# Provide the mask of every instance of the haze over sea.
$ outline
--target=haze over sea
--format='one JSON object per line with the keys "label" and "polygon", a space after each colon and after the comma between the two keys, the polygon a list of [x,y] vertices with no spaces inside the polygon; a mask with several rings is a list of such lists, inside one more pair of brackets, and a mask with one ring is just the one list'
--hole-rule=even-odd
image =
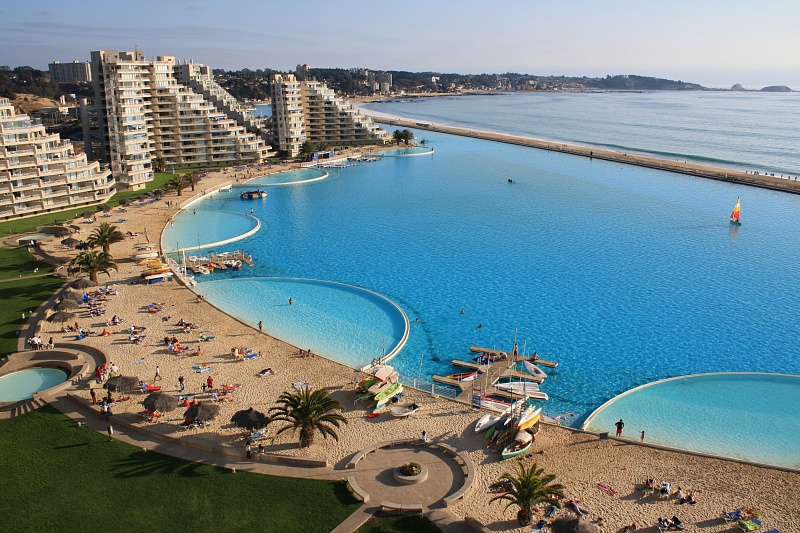
{"label": "haze over sea", "polygon": [[535,92],[408,99],[361,104],[360,108],[369,114],[410,118],[418,121],[605,148],[627,153],[635,152],[673,160],[677,159],[744,170],[800,176],[800,93],[657,91],[653,92],[605,92],[553,93]]}
{"label": "haze over sea", "polygon": [[[406,375],[417,376],[423,351],[422,377],[455,372],[449,360],[470,358],[469,345],[510,347],[517,327],[519,342],[560,363],[541,387],[552,397],[546,407],[555,412],[572,411],[585,416],[605,401],[630,388],[660,379],[699,372],[748,371],[800,373],[800,331],[796,326],[796,311],[800,306],[800,267],[798,263],[800,196],[506,144],[416,130],[437,150],[432,156],[388,157],[379,162],[332,171],[328,179],[307,184],[270,187],[267,201],[243,202],[234,190],[197,204],[197,208],[242,212],[253,207],[263,226],[256,235],[227,248],[242,247],[254,254],[255,268],[238,273],[215,274],[198,280],[231,279],[213,290],[228,294],[225,309],[253,324],[286,311],[237,290],[235,277],[279,276],[331,280],[368,288],[397,302],[413,321],[407,345],[392,363]],[[388,105],[393,109],[462,109],[484,100],[490,107],[536,99],[538,94],[503,97],[473,97]],[[698,94],[555,95],[594,101],[595,116],[614,117],[614,112],[599,108],[607,95],[618,109],[620,98],[646,99],[652,109],[661,95],[673,109],[675,100],[691,102]],[[742,228],[730,227],[728,215],[738,196],[742,196]],[[720,124],[735,114],[725,110],[720,118],[708,114],[706,130],[722,131]],[[346,353],[324,354],[353,367],[369,362]],[[683,139],[664,129],[652,128],[649,141],[657,146],[659,131],[673,143]],[[792,153],[757,153],[764,160],[792,162]],[[761,106],[775,95],[743,96]],[[580,127],[565,140],[587,140]],[[203,217],[187,216],[175,223],[202,223]],[[737,95],[710,95],[718,101],[736,101]],[[709,151],[708,158],[731,160],[728,156]],[[493,124],[478,124],[479,129],[496,129]],[[729,145],[719,137],[712,146]],[[778,137],[790,135],[787,124]],[[518,115],[531,113],[517,105]]]}

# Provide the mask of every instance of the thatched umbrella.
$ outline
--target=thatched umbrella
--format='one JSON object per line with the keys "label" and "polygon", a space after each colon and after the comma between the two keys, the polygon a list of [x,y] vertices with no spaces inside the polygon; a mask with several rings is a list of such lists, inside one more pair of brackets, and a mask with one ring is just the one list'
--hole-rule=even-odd
{"label": "thatched umbrella", "polygon": [[207,403],[198,403],[188,408],[184,416],[187,420],[210,420],[217,416],[219,409],[218,405]]}
{"label": "thatched umbrella", "polygon": [[109,379],[103,386],[110,391],[118,392],[122,393],[135,391],[140,389],[139,380],[137,377],[131,376],[117,376]]}
{"label": "thatched umbrella", "polygon": [[72,231],[67,228],[62,227],[55,230],[54,235],[59,237],[71,235]]}
{"label": "thatched umbrella", "polygon": [[111,211],[112,209],[112,207],[106,204],[102,206],[102,211],[107,213]]}
{"label": "thatched umbrella", "polygon": [[53,306],[53,311],[60,312],[67,311],[71,309],[75,309],[80,307],[79,303],[73,300],[68,299],[64,299]]}
{"label": "thatched umbrella", "polygon": [[60,311],[53,314],[47,318],[47,322],[59,322],[61,323],[68,322],[76,318],[77,315],[74,313],[64,311]]}
{"label": "thatched umbrella", "polygon": [[174,396],[160,392],[149,394],[144,400],[143,405],[151,412],[159,411],[163,413],[172,411],[178,407],[178,399]]}
{"label": "thatched umbrella", "polygon": [[231,422],[236,424],[239,427],[246,428],[249,430],[260,429],[267,425],[268,417],[263,413],[255,410],[252,407],[248,409],[236,412],[231,419]]}
{"label": "thatched umbrella", "polygon": [[77,289],[85,289],[89,287],[94,287],[98,285],[98,283],[93,281],[87,277],[82,277],[73,283],[72,286]]}
{"label": "thatched umbrella", "polygon": [[86,219],[93,218],[93,217],[95,213],[87,210],[83,212],[82,217]]}
{"label": "thatched umbrella", "polygon": [[83,295],[84,294],[72,291],[67,291],[62,297],[62,302],[66,300],[73,301],[73,302],[82,303],[83,299]]}
{"label": "thatched umbrella", "polygon": [[69,247],[73,247],[80,243],[81,241],[71,237],[68,238],[61,241],[61,244]]}
{"label": "thatched umbrella", "polygon": [[119,201],[119,205],[121,206],[125,206],[129,205],[130,201],[129,199],[125,198],[124,198]]}
{"label": "thatched umbrella", "polygon": [[549,527],[552,533],[597,533],[598,529],[594,524],[583,520],[577,517],[561,517],[552,522]]}

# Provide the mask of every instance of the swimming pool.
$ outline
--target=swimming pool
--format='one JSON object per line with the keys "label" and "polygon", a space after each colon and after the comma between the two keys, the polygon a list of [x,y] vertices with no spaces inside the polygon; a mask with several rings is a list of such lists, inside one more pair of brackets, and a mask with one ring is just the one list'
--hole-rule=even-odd
{"label": "swimming pool", "polygon": [[[172,217],[171,223],[164,228],[162,235],[162,247],[167,251],[178,251],[185,249],[188,255],[190,251],[196,252],[206,246],[220,245],[236,241],[256,232],[260,227],[259,219],[249,214],[255,202],[245,202],[240,200],[241,205],[234,204],[229,207],[240,207],[241,213],[230,210],[213,210],[205,209],[198,213],[194,207],[187,208]],[[215,195],[239,198],[239,193],[234,191],[217,192]]]}
{"label": "swimming pool", "polygon": [[638,440],[645,430],[645,441],[675,448],[800,469],[800,376],[762,373],[713,373],[672,378],[635,388],[609,401],[588,417],[582,429],[613,434],[615,422],[621,419],[625,422],[623,437]]}
{"label": "swimming pool", "polygon": [[31,368],[0,376],[0,402],[13,402],[32,398],[35,393],[48,389],[66,381],[68,376],[66,372],[60,369],[48,368]]}
{"label": "swimming pool", "polygon": [[324,171],[316,169],[299,169],[265,175],[249,180],[243,184],[235,185],[234,188],[246,188],[256,186],[289,185],[306,183],[326,178],[329,174]]}
{"label": "swimming pool", "polygon": [[53,234],[39,233],[31,234],[17,239],[18,244],[28,244],[32,240],[40,240],[52,238],[55,236]]}

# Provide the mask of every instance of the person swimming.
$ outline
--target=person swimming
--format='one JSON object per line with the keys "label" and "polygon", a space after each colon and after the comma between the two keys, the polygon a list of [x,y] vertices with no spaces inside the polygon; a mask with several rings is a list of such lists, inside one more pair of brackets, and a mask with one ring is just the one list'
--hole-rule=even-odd
{"label": "person swimming", "polygon": [[482,323],[481,323],[474,329],[477,330],[482,328]]}

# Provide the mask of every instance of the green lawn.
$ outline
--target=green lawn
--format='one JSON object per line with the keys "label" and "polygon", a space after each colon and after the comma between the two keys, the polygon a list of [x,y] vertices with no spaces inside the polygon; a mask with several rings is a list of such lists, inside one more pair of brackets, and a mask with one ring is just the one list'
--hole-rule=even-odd
{"label": "green lawn", "polygon": [[65,283],[64,279],[52,277],[42,277],[17,280],[0,283],[0,323],[0,355],[11,353],[17,351],[17,340],[24,323],[21,317],[23,312],[28,313],[34,311],[58,289]]}
{"label": "green lawn", "polygon": [[[14,278],[19,278],[20,275],[25,276],[48,273],[52,272],[54,268],[52,265],[36,260],[28,251],[26,246],[22,246],[17,248],[5,249],[0,249],[0,280]],[[39,269],[37,273],[32,272],[37,268]]]}
{"label": "green lawn", "polygon": [[428,518],[411,515],[398,516],[381,518],[371,518],[369,521],[356,531],[356,533],[441,533],[441,530],[436,527]]}
{"label": "green lawn", "polygon": [[3,474],[3,497],[0,501],[1,530],[14,532],[49,531],[85,533],[117,531],[176,532],[280,532],[327,533],[359,507],[360,503],[351,496],[343,483],[267,476],[238,471],[234,474],[227,470],[162,455],[116,441],[85,427],[80,427],[49,405],[11,420],[0,420],[0,470]]}

